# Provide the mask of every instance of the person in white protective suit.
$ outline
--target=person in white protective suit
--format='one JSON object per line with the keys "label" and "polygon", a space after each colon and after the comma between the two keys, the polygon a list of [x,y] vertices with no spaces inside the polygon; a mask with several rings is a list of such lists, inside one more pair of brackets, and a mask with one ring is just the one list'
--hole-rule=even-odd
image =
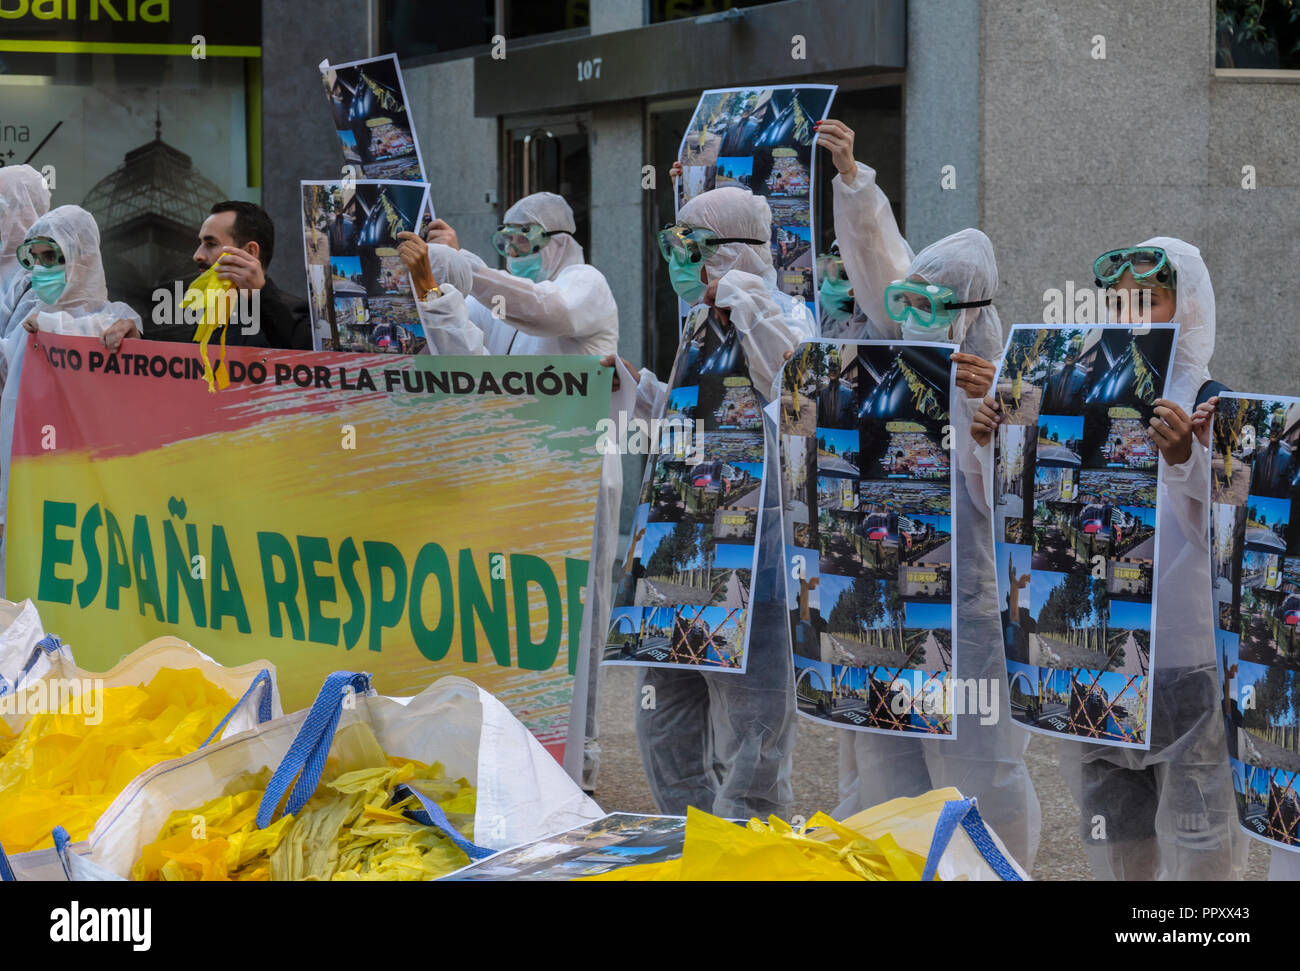
{"label": "person in white protective suit", "polygon": [[[789,622],[785,604],[784,563],[777,428],[765,415],[766,483],[761,516],[759,561],[750,598],[747,670],[744,674],[639,667],[635,719],[639,747],[654,801],[661,812],[682,815],[690,805],[725,817],[789,815],[793,805],[792,776],[796,716]],[[800,342],[817,336],[816,322],[803,303],[779,291],[770,250],[771,212],[765,199],[741,188],[730,187],[703,192],[680,209],[677,226],[664,231],[670,238],[669,270],[675,291],[688,303],[708,303],[736,329],[754,388],[763,405],[776,399],[782,366]],[[646,369],[639,371],[634,417],[663,417],[669,388]]]}
{"label": "person in white protective suit", "polygon": [[107,286],[101,261],[99,229],[92,215],[80,207],[67,204],[49,211],[30,226],[16,253],[21,263],[28,269],[33,297],[29,303],[26,296],[17,303],[8,332],[0,340],[0,351],[7,362],[8,374],[0,400],[0,513],[7,514],[10,461],[21,369],[31,333],[39,331],[65,335],[101,337],[116,322],[129,319],[139,331],[140,316],[125,303],[107,301]]}
{"label": "person in white protective suit", "polygon": [[[493,235],[493,244],[507,260],[508,272],[490,267],[473,253],[460,249],[454,230],[439,219],[430,231],[427,247],[413,234],[401,234],[404,257],[417,285],[418,309],[431,353],[445,355],[608,355],[617,351],[619,314],[604,274],[584,261],[583,249],[572,234],[577,229],[571,208],[561,196],[543,191],[522,198],[506,212],[504,225]],[[617,555],[618,521],[622,489],[621,457],[617,453],[604,455],[596,514],[596,526],[580,640],[582,655],[577,662],[574,719],[585,726],[585,746],[567,746],[566,752],[581,753],[580,762],[566,754],[566,769],[589,791],[594,791],[600,764],[598,713],[599,662],[611,608],[612,565]],[[433,276],[422,284],[416,277],[422,268]]]}
{"label": "person in white protective suit", "polygon": [[[1081,810],[1080,830],[1094,875],[1100,879],[1147,880],[1223,880],[1243,878],[1248,840],[1239,826],[1221,712],[1208,546],[1209,494],[1208,418],[1213,412],[1213,399],[1197,408],[1198,392],[1211,380],[1208,366],[1215,343],[1215,301],[1208,270],[1197,248],[1180,239],[1158,237],[1099,257],[1094,269],[1101,284],[1120,293],[1118,323],[1132,323],[1131,309],[1138,290],[1150,291],[1149,323],[1178,322],[1180,329],[1163,399],[1156,400],[1150,433],[1160,451],[1155,635],[1151,646],[1152,708],[1149,751],[1065,740],[1058,742],[1062,771]],[[975,434],[991,435],[999,421],[997,402],[987,397],[976,416]]]}
{"label": "person in white protective suit", "polygon": [[28,228],[49,209],[50,194],[44,179],[37,170],[27,165],[13,165],[0,168],[0,336],[7,332],[16,301],[29,290],[26,271],[17,258],[17,247],[24,241]]}
{"label": "person in white protective suit", "polygon": [[953,564],[958,564],[956,661],[953,677],[963,684],[974,678],[990,686],[1000,700],[996,712],[969,711],[954,716],[957,738],[940,740],[841,730],[839,819],[896,797],[916,796],[933,788],[952,786],[978,801],[981,814],[1025,871],[1032,871],[1041,833],[1041,809],[1024,760],[1029,736],[1012,721],[1009,708],[991,529],[991,447],[978,445],[969,434],[971,419],[991,385],[1003,344],[1001,322],[991,302],[999,283],[992,245],[984,233],[970,228],[940,240],[915,256],[899,231],[888,200],[876,184],[874,171],[852,157],[853,132],[844,123],[828,119],[819,125],[819,144],[830,151],[839,173],[833,180],[835,226],[843,265],[857,302],[871,319],[867,328],[840,334],[846,339],[945,341],[958,344],[962,353],[954,354],[959,393],[952,403],[954,499],[957,531]]}

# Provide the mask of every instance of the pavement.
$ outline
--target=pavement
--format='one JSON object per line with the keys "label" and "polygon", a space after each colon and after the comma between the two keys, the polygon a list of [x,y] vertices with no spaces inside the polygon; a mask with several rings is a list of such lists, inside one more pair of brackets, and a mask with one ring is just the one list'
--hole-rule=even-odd
{"label": "pavement", "polygon": [[[635,669],[603,667],[600,709],[602,764],[594,799],[607,811],[656,813],[644,775],[634,733]],[[1042,838],[1032,875],[1035,880],[1092,880],[1078,831],[1078,811],[1057,768],[1056,739],[1033,733],[1025,759],[1042,808]],[[795,813],[809,819],[815,811],[832,812],[837,803],[838,737],[841,730],[824,726],[800,717],[794,764]],[[1263,881],[1267,877],[1269,850],[1258,841],[1251,838],[1246,879]]]}

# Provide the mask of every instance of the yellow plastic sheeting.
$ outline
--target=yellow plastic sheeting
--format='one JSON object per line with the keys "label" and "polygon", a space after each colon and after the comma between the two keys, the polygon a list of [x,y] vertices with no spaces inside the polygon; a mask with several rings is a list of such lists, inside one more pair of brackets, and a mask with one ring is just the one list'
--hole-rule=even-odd
{"label": "yellow plastic sheeting", "polygon": [[193,752],[205,741],[236,701],[196,670],[161,669],[147,685],[106,688],[97,702],[65,700],[58,713],[33,714],[16,737],[0,738],[0,844],[13,854],[52,846],[51,830],[61,824],[74,841],[84,839],[112,800],[138,774],[157,763]]}
{"label": "yellow plastic sheeting", "polygon": [[919,881],[924,867],[924,857],[905,849],[887,832],[868,837],[819,812],[800,830],[772,815],[766,823],[753,818],[744,827],[688,807],[683,853],[678,860],[622,868],[583,879],[617,881],[715,881],[762,880],[766,881],[835,880],[846,881],[874,880]]}
{"label": "yellow plastic sheeting", "polygon": [[[131,873],[135,880],[430,880],[468,864],[468,856],[435,828],[419,825],[404,815],[406,808],[419,808],[415,798],[393,801],[392,790],[404,782],[439,804],[454,827],[472,840],[476,793],[466,780],[446,781],[442,765],[384,756],[369,727],[356,722],[338,733],[321,785],[296,817],[283,816],[264,831],[256,828],[256,814],[271,773],[268,768],[232,781],[221,796],[195,809],[175,812],[167,819],[155,842],[146,846]],[[378,767],[353,767],[367,759]]]}

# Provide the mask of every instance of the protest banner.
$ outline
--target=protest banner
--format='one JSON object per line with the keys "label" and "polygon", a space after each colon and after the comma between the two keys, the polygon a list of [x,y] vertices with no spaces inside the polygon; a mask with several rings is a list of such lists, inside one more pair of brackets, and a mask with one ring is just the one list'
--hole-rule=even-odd
{"label": "protest banner", "polygon": [[1295,852],[1300,850],[1300,649],[1296,639],[1300,620],[1300,526],[1293,511],[1300,494],[1300,398],[1221,393],[1213,421],[1210,496],[1211,522],[1210,551],[1216,625],[1216,648],[1225,730],[1240,824],[1251,836]]}
{"label": "protest banner", "polygon": [[1148,430],[1156,400],[1162,397],[1176,341],[1177,324],[1137,326],[1014,325],[993,390],[1005,420],[995,435],[993,537],[1012,716],[1029,730],[1127,747],[1149,749],[1152,647],[1155,634],[1159,452]]}
{"label": "protest banner", "polygon": [[785,543],[787,605],[790,615],[798,707],[804,717],[855,730],[955,737],[951,684],[956,659],[953,542],[956,525],[950,459],[953,344],[874,341],[846,342],[816,341],[802,344],[785,367],[781,402],[782,498],[787,517]]}
{"label": "protest banner", "polygon": [[107,670],[126,650],[163,634],[175,634],[227,666],[265,657],[276,663],[285,710],[307,706],[326,674],[341,669],[369,670],[385,695],[411,695],[442,675],[464,675],[499,697],[558,758],[566,739],[601,460],[595,449],[597,420],[608,415],[611,374],[592,357],[402,357],[227,348],[228,388],[209,393],[197,347],[129,341],[114,355],[96,340],[33,334],[22,378],[9,499],[7,589],[33,598],[47,627],[71,644],[82,667]]}

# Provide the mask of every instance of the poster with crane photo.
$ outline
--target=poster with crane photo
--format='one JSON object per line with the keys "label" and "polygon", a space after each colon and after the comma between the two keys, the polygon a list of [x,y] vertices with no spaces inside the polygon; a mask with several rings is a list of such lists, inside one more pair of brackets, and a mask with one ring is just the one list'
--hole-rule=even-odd
{"label": "poster with crane photo", "polygon": [[1152,645],[1155,636],[1159,451],[1149,432],[1156,401],[1162,397],[1177,338],[1177,324],[1138,326],[1014,325],[992,390],[1004,418],[994,437],[993,543],[1012,717],[1029,730],[1110,745],[1146,749],[1150,747]]}
{"label": "poster with crane photo", "polygon": [[1240,824],[1253,838],[1300,853],[1300,618],[1300,528],[1292,512],[1300,498],[1300,398],[1224,393],[1219,396],[1211,433],[1210,545],[1222,711]]}
{"label": "poster with crane photo", "polygon": [[815,341],[802,343],[784,367],[780,407],[781,485],[785,522],[786,593],[792,636],[798,712],[815,721],[861,731],[955,738],[950,680],[955,666],[954,506],[949,444],[954,345],[879,341],[848,342]]}
{"label": "poster with crane photo", "polygon": [[827,117],[837,85],[802,84],[775,86],[714,89],[703,92],[678,152],[683,174],[677,184],[677,210],[704,191],[731,186],[741,187],[766,198],[772,211],[770,246],[780,291],[803,301],[816,316],[815,236],[811,193],[816,183],[815,123]]}
{"label": "poster with crane photo", "polygon": [[421,212],[429,205],[427,183],[367,180],[301,182],[303,233],[314,349],[370,353],[415,354],[427,347],[408,271],[398,255],[398,233],[415,230]]}

